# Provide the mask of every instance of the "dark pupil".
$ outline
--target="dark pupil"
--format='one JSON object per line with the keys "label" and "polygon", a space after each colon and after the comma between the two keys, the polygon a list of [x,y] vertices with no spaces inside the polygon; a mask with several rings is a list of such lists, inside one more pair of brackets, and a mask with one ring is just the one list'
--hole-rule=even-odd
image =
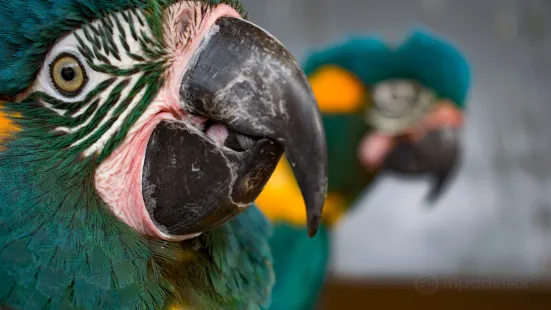
{"label": "dark pupil", "polygon": [[69,67],[64,67],[61,71],[61,77],[66,81],[72,81],[75,77],[76,74],[73,68]]}

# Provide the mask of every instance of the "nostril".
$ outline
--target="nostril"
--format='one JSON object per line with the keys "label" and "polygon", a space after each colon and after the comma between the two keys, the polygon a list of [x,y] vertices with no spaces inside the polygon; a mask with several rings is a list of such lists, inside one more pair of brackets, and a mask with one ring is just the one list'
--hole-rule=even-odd
{"label": "nostril", "polygon": [[190,24],[190,21],[188,20],[182,20],[177,23],[177,29],[180,35],[184,35],[189,28]]}
{"label": "nostril", "polygon": [[178,36],[182,39],[186,39],[190,37],[191,31],[193,27],[193,15],[191,11],[189,10],[185,10],[176,21],[175,26]]}

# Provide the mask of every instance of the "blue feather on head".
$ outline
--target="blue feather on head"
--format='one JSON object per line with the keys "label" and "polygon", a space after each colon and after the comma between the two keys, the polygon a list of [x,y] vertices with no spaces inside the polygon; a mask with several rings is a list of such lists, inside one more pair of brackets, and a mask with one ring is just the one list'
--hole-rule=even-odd
{"label": "blue feather on head", "polygon": [[101,17],[105,13],[120,11],[135,5],[144,5],[146,1],[136,0],[115,0],[107,1],[73,0],[1,0],[0,4],[0,95],[14,95],[31,85],[37,72],[40,68],[45,55],[52,44],[66,33],[81,26],[85,23]]}
{"label": "blue feather on head", "polygon": [[405,78],[417,80],[426,86],[435,90],[440,97],[448,98],[463,108],[466,102],[471,82],[471,72],[467,60],[453,44],[427,30],[416,30],[409,35],[403,43],[396,47],[392,47],[382,40],[375,37],[353,37],[317,52],[313,52],[307,57],[303,67],[308,76],[322,66],[331,63],[342,67],[358,76],[367,87],[388,79]]}

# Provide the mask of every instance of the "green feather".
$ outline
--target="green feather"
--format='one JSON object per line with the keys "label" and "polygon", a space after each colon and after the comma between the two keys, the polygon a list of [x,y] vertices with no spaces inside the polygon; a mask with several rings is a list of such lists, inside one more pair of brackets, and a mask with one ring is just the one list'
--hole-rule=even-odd
{"label": "green feather", "polygon": [[330,233],[326,226],[321,225],[315,237],[308,238],[306,227],[297,227],[283,223],[277,223],[274,228],[274,233],[270,241],[274,259],[274,269],[276,276],[276,283],[272,292],[272,305],[264,309],[277,310],[291,310],[314,309],[318,302],[328,271],[328,266],[330,254]]}
{"label": "green feather", "polygon": [[[357,197],[373,179],[374,175],[363,167],[358,160],[357,149],[359,143],[369,129],[364,119],[362,114],[356,113],[354,114],[328,114],[322,115],[322,119],[326,133],[326,137],[328,148],[328,192],[332,192],[339,193],[345,199],[347,204],[351,205]],[[343,133],[346,133],[346,139],[343,139]]]}

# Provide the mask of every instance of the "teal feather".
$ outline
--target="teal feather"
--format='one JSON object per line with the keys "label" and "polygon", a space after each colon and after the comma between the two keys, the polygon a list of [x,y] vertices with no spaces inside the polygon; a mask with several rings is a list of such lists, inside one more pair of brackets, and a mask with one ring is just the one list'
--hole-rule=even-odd
{"label": "teal feather", "polygon": [[[354,37],[309,54],[303,64],[303,69],[308,76],[326,64],[337,65],[356,75],[367,87],[384,80],[396,78],[412,78],[435,90],[440,97],[449,98],[458,104],[461,108],[465,108],[470,84],[470,70],[466,59],[452,44],[427,31],[416,31],[396,48],[389,47],[384,41],[374,37]],[[329,230],[325,228],[311,242],[306,243],[301,241],[306,232],[305,227],[293,227],[286,223],[275,222],[274,234],[270,241],[273,254],[276,279],[270,310],[310,310],[315,308],[328,272],[330,243]],[[354,206],[355,201],[368,184],[372,181],[373,175],[364,169],[358,160],[356,150],[361,138],[370,129],[363,119],[362,110],[357,113],[343,114],[322,114],[328,149],[328,191],[343,195],[349,206]]]}
{"label": "teal feather", "polygon": [[388,79],[399,78],[407,78],[416,79],[426,86],[433,89],[441,97],[450,99],[464,108],[469,91],[471,80],[471,72],[467,60],[457,48],[446,40],[426,30],[413,32],[400,46],[391,47],[383,41],[374,37],[354,37],[319,51],[312,52],[304,63],[303,69],[308,76],[324,65],[332,64],[345,68],[357,76],[364,84],[369,86]]}
{"label": "teal feather", "polygon": [[274,271],[276,275],[276,282],[272,292],[272,305],[264,309],[277,310],[312,309],[316,306],[326,279],[330,254],[330,233],[325,225],[321,224],[315,237],[309,238],[305,227],[298,227],[280,222],[275,224],[274,233],[270,241],[274,262]]}
{"label": "teal feather", "polygon": [[[115,218],[95,193],[90,178],[79,182],[71,182],[79,175],[69,173],[65,170],[45,166],[42,160],[35,161],[19,153],[27,148],[41,148],[34,139],[21,138],[9,143],[6,151],[0,154],[0,206],[0,274],[3,280],[0,284],[0,303],[23,309],[58,309],[62,307],[92,309],[149,309],[160,308],[174,298],[190,297],[181,301],[194,309],[242,309],[268,303],[273,280],[270,249],[267,241],[270,233],[269,226],[260,212],[253,206],[229,223],[190,242],[173,244],[142,238]],[[194,258],[188,262],[179,262],[176,258],[179,252],[189,252]]]}
{"label": "teal feather", "polygon": [[[0,179],[2,184],[0,197],[0,272],[12,281],[1,282],[4,294],[0,296],[0,303],[23,309],[55,308],[54,305],[83,307],[87,309],[117,307],[131,309],[143,304],[148,308],[163,302],[168,293],[169,284],[150,277],[147,268],[159,268],[155,263],[152,252],[146,242],[113,216],[94,192],[92,178],[86,177],[79,181],[79,172],[73,174],[67,169],[58,169],[63,159],[46,161],[33,159],[33,153],[26,155],[26,149],[38,150],[44,148],[36,138],[20,138],[9,143],[8,149],[0,154]],[[115,286],[112,282],[113,266],[127,261],[131,261],[135,272],[128,276],[133,279],[124,286]],[[153,282],[158,282],[157,286],[146,289],[134,290],[134,298],[123,300],[117,298],[118,291],[133,287],[148,287]],[[88,165],[75,159],[72,164],[77,166]]]}

